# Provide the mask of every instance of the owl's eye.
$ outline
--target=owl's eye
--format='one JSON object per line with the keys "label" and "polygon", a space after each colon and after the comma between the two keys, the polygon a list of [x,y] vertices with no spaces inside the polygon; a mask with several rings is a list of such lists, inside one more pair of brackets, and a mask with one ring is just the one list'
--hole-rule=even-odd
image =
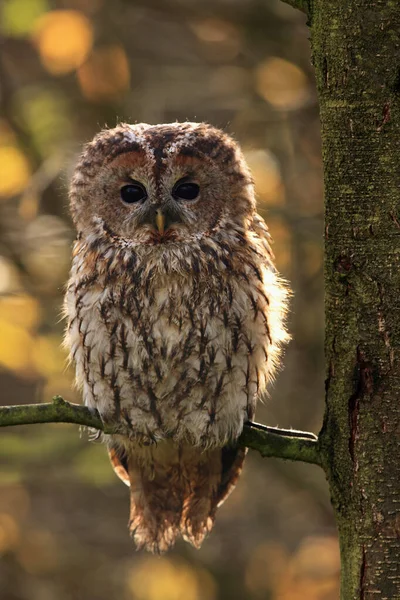
{"label": "owl's eye", "polygon": [[134,183],[123,186],[120,191],[121,197],[124,203],[130,204],[139,202],[145,200],[147,197],[147,193],[145,188],[141,184],[137,183]]}
{"label": "owl's eye", "polygon": [[192,200],[196,199],[199,194],[200,188],[198,184],[186,181],[182,181],[177,183],[173,189],[172,194],[175,199]]}

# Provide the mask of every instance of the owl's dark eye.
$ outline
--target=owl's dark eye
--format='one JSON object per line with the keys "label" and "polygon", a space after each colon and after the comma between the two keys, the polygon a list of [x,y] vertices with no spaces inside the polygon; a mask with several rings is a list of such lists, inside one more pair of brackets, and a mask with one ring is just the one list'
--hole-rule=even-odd
{"label": "owl's dark eye", "polygon": [[145,200],[147,197],[147,193],[145,187],[138,183],[133,183],[123,186],[120,191],[121,197],[124,203],[130,204],[139,202]]}
{"label": "owl's dark eye", "polygon": [[198,184],[190,182],[181,181],[176,184],[173,189],[172,194],[175,199],[192,200],[196,199],[199,194],[200,188]]}

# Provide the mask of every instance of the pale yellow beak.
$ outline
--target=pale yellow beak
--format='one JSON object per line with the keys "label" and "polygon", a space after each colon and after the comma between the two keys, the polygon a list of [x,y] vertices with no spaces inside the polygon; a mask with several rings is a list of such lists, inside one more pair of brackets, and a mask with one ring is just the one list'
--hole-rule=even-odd
{"label": "pale yellow beak", "polygon": [[164,233],[165,229],[165,216],[162,212],[162,211],[158,209],[156,212],[156,220],[155,218],[157,228],[158,230],[161,235]]}

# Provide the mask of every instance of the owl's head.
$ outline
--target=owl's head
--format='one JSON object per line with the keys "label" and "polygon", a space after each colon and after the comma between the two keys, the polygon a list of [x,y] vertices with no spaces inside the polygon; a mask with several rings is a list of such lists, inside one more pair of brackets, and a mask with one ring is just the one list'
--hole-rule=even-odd
{"label": "owl's head", "polygon": [[237,143],[225,133],[207,124],[187,122],[157,125],[140,124],[134,125],[122,124],[113,129],[103,130],[85,148],[73,176],[70,193],[72,215],[78,230],[83,236],[88,235],[100,224],[115,237],[137,244],[153,244],[187,242],[198,236],[211,235],[222,227],[244,227],[255,210],[254,192],[251,175]]}

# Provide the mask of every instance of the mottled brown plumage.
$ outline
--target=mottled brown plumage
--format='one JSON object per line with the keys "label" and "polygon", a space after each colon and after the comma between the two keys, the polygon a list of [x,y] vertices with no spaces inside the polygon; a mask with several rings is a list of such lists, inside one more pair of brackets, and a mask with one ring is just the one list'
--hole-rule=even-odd
{"label": "mottled brown plumage", "polygon": [[107,440],[113,468],[131,490],[130,530],[137,546],[159,553],[171,547],[179,534],[198,548],[212,527],[216,510],[234,486],[241,471],[245,452],[231,447],[241,432],[245,421],[253,418],[257,399],[263,393],[279,361],[281,344],[288,338],[283,325],[287,292],[274,267],[267,227],[256,211],[252,178],[237,143],[221,131],[202,123],[178,123],[154,126],[125,124],[101,132],[86,146],[74,173],[70,190],[71,210],[78,232],[65,304],[68,321],[66,343],[76,364],[77,381],[87,406],[97,408],[104,421],[118,427],[118,433]]}

